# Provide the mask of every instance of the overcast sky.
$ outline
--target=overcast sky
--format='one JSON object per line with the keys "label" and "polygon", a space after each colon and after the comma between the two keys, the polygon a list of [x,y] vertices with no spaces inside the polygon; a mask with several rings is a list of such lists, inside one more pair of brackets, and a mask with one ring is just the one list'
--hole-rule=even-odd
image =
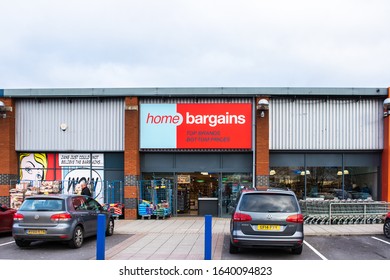
{"label": "overcast sky", "polygon": [[0,0],[0,88],[127,87],[390,87],[390,0],[384,0],[235,0],[21,0]]}

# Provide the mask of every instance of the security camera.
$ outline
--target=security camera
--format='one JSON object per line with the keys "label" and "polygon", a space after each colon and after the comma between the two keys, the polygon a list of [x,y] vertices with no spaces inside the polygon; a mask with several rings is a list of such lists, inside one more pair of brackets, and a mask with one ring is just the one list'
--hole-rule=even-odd
{"label": "security camera", "polygon": [[5,118],[6,118],[6,112],[8,111],[12,112],[12,107],[8,106],[7,107],[3,101],[0,101],[0,117]]}
{"label": "security camera", "polygon": [[390,98],[386,98],[383,103],[383,106],[386,111],[390,110]]}
{"label": "security camera", "polygon": [[384,110],[384,114],[383,112],[385,118],[389,116],[390,114],[390,98],[386,98],[383,103]]}
{"label": "security camera", "polygon": [[264,111],[269,109],[269,104],[268,100],[264,99],[260,99],[258,102],[257,106],[257,110],[260,110]]}
{"label": "security camera", "polygon": [[0,101],[0,117],[2,118],[6,118],[6,113],[5,115],[6,108],[4,102]]}

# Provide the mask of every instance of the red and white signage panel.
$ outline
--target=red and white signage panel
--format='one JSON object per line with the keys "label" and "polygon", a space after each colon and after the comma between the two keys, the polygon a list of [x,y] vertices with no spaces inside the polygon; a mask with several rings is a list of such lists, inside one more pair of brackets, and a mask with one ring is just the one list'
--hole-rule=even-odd
{"label": "red and white signage panel", "polygon": [[208,103],[206,104],[141,104],[140,114],[141,140],[141,148],[166,148],[189,149],[251,149],[252,105],[249,103]]}

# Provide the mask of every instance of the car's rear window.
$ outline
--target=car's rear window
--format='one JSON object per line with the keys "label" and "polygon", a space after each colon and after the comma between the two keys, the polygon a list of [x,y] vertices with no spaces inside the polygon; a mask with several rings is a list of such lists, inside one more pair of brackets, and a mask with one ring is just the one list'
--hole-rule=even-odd
{"label": "car's rear window", "polygon": [[22,211],[64,211],[64,200],[60,199],[48,199],[42,198],[44,199],[29,199],[25,200],[19,210]]}
{"label": "car's rear window", "polygon": [[241,201],[239,205],[239,210],[247,212],[285,212],[287,213],[298,212],[298,206],[295,197],[291,195],[285,194],[281,194],[253,193],[251,194],[247,194],[242,196]]}

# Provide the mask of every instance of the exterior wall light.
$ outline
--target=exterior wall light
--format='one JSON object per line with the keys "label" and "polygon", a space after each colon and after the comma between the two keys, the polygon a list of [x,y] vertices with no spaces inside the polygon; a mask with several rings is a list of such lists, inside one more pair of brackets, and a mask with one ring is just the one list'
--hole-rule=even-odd
{"label": "exterior wall light", "polygon": [[262,119],[265,115],[265,111],[268,111],[269,109],[269,103],[267,99],[260,99],[258,102],[257,106],[256,108],[259,113],[260,113],[260,117],[262,117]]}
{"label": "exterior wall light", "polygon": [[0,101],[0,117],[2,118],[6,118],[6,113],[7,111],[12,112],[12,107],[8,106],[7,107],[3,101]]}
{"label": "exterior wall light", "polygon": [[383,103],[384,111],[384,117],[388,117],[390,114],[390,98],[386,98]]}
{"label": "exterior wall light", "polygon": [[69,126],[65,123],[61,123],[60,125],[60,129],[63,131],[66,131],[68,127]]}

